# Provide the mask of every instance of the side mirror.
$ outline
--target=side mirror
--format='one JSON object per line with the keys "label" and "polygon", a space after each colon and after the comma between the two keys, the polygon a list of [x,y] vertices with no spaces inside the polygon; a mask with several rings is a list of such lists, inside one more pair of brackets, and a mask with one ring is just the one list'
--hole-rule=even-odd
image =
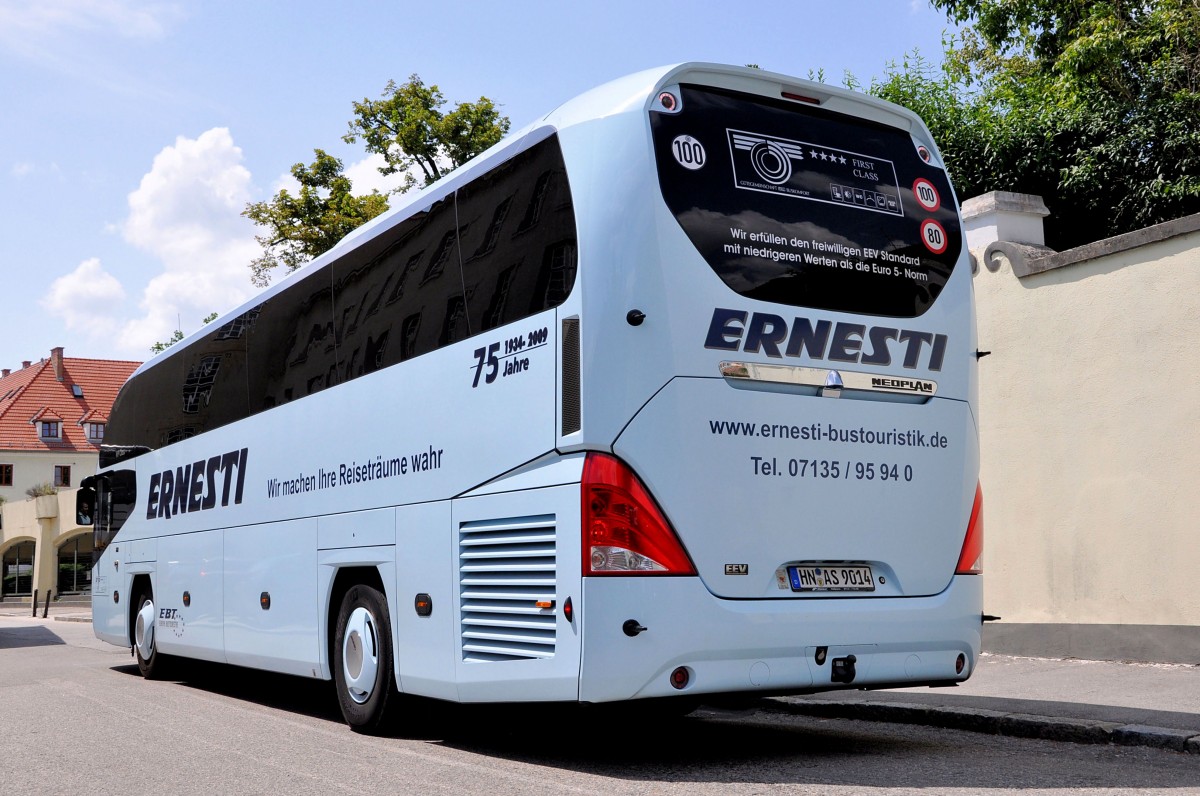
{"label": "side mirror", "polygon": [[97,501],[96,491],[94,487],[95,480],[93,477],[85,478],[76,494],[75,520],[77,525],[84,526],[94,526]]}

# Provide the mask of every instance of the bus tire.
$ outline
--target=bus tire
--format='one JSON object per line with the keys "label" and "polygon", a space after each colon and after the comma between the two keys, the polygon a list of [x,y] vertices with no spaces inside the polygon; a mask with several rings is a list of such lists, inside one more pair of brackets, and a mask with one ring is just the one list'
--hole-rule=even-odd
{"label": "bus tire", "polygon": [[165,675],[168,665],[167,657],[157,651],[157,642],[155,638],[156,612],[152,591],[147,588],[139,594],[134,603],[138,608],[134,614],[133,647],[140,673],[146,680],[162,679]]}
{"label": "bus tire", "polygon": [[394,680],[390,618],[385,597],[381,592],[367,585],[359,584],[349,588],[342,601],[336,625],[333,661],[333,677],[343,717],[353,731],[370,734],[377,733],[383,728],[389,705],[397,694]]}

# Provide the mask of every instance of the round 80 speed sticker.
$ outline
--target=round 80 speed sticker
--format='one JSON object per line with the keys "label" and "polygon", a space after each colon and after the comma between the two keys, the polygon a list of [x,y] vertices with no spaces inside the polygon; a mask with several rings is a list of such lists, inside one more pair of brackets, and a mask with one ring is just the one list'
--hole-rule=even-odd
{"label": "round 80 speed sticker", "polygon": [[925,247],[935,254],[940,254],[945,252],[948,245],[948,241],[946,233],[941,224],[931,218],[921,222],[920,231],[921,240]]}

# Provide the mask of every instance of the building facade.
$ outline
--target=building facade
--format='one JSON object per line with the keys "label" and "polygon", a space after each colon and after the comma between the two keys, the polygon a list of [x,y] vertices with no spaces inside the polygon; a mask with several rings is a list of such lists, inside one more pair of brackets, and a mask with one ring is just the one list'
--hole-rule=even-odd
{"label": "building facade", "polygon": [[74,488],[97,470],[99,450],[116,393],[140,363],[136,362],[64,357],[61,346],[37,362],[25,361],[20,369],[0,369],[0,598],[40,593],[81,593],[90,590],[91,531],[73,523]]}

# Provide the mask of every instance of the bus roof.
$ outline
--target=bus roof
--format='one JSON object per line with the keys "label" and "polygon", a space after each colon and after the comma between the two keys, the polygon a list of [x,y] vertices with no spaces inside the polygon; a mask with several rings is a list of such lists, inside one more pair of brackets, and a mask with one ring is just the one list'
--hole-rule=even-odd
{"label": "bus roof", "polygon": [[[823,108],[845,112],[853,109],[854,113],[894,127],[907,128],[931,144],[930,136],[922,121],[911,111],[865,94],[755,68],[700,62],[688,62],[644,70],[609,81],[566,101],[542,117],[510,134],[486,151],[429,185],[401,196],[397,205],[346,235],[333,248],[287,275],[211,322],[218,326],[252,309],[286,289],[288,285],[350,250],[366,243],[417,208],[428,207],[472,180],[478,172],[485,172],[559,130],[610,115],[646,110],[658,88],[681,82],[700,82],[722,88],[764,95],[798,94],[818,100]],[[142,364],[130,379],[189,348],[193,342],[208,334],[204,326]]]}

